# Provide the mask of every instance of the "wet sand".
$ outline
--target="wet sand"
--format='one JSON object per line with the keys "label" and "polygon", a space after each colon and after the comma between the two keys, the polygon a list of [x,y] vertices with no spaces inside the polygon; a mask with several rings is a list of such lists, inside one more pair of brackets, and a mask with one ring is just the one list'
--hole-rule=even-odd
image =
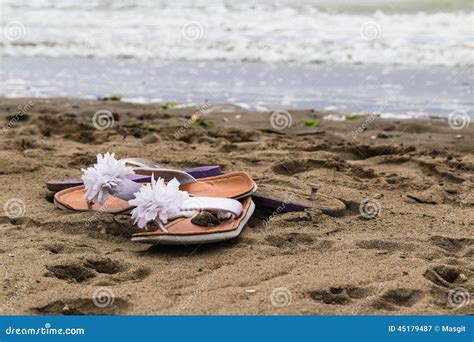
{"label": "wet sand", "polygon": [[[271,127],[269,113],[257,113],[229,105],[204,105],[205,118],[213,121],[214,127],[189,126],[191,115],[200,108],[163,109],[159,104],[142,105],[129,103],[62,99],[22,99],[0,99],[0,112],[3,128],[0,140],[0,202],[4,208],[0,218],[2,283],[0,295],[1,314],[327,314],[474,314],[474,304],[465,298],[474,292],[474,240],[472,236],[474,196],[474,126],[454,131],[444,119],[422,120],[386,120],[368,117],[352,121],[322,121],[318,127],[305,127],[302,122],[332,113],[312,110],[291,111],[292,127],[280,130]],[[276,215],[271,211],[258,208],[239,238],[227,242],[198,246],[151,246],[131,243],[129,237],[135,230],[128,216],[99,213],[72,213],[56,209],[45,186],[45,181],[80,176],[80,168],[94,163],[96,153],[115,152],[118,157],[144,157],[177,169],[219,163],[224,171],[245,170],[260,184],[282,188],[305,197],[309,192],[308,183],[319,183],[323,193],[335,196],[345,202],[347,209],[343,217],[336,218],[324,215],[317,209]],[[99,110],[112,111],[114,118],[113,126],[99,131],[92,123],[93,114]],[[25,111],[29,117],[25,122],[6,117],[32,101]],[[364,215],[360,208],[369,199],[379,212],[375,215]]]}

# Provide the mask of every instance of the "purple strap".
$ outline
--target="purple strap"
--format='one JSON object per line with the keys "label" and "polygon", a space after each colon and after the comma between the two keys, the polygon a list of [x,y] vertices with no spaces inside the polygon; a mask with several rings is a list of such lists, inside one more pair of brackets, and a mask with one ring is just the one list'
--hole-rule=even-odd
{"label": "purple strap", "polygon": [[[219,165],[210,165],[206,166],[202,166],[191,168],[185,171],[195,178],[197,179],[220,175],[222,174],[221,170]],[[63,180],[54,180],[47,182],[47,188],[52,191],[58,191],[70,187],[82,185],[83,183],[81,179],[67,179]],[[132,174],[127,176],[127,178],[135,182],[140,183],[146,183],[150,181],[150,176],[136,174]]]}

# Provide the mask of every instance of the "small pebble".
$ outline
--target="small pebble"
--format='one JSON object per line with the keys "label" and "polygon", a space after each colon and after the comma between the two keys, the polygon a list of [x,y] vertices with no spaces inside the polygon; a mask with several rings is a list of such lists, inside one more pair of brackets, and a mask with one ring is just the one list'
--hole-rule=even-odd
{"label": "small pebble", "polygon": [[220,223],[219,219],[211,213],[207,211],[202,211],[192,218],[191,221],[194,224],[201,226],[211,227],[214,226],[219,225]]}
{"label": "small pebble", "polygon": [[152,134],[151,135],[147,135],[144,139],[143,137],[143,142],[146,144],[151,144],[155,143],[159,141],[159,139],[156,135]]}
{"label": "small pebble", "polygon": [[457,139],[462,139],[463,137],[463,135],[459,134],[454,137]]}

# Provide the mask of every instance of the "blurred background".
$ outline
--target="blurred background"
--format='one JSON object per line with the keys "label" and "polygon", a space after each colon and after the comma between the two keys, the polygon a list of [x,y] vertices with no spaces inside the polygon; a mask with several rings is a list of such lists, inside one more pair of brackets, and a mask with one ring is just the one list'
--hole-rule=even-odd
{"label": "blurred background", "polygon": [[190,105],[207,101],[215,103],[233,103],[249,109],[264,110],[280,108],[310,108],[352,112],[375,112],[387,117],[405,117],[446,116],[458,109],[473,115],[474,101],[472,92],[474,63],[473,1],[384,1],[262,0],[240,1],[223,0],[125,1],[97,0],[85,1],[63,0],[0,0],[2,39],[0,46],[0,97],[53,97],[60,96],[86,98],[121,96],[123,100],[138,102],[171,101]]}

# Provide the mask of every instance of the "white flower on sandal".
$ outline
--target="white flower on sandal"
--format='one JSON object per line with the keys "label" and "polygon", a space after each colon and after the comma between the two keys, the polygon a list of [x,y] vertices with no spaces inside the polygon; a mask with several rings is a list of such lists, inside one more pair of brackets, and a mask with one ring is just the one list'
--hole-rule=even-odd
{"label": "white flower on sandal", "polygon": [[107,152],[105,155],[97,154],[97,163],[92,167],[86,169],[82,169],[83,173],[81,178],[83,181],[85,186],[86,192],[85,196],[87,201],[101,204],[104,203],[113,190],[117,190],[120,184],[125,180],[127,175],[134,174],[133,168],[127,167],[125,162],[121,160],[117,160],[114,153],[111,154]]}
{"label": "white flower on sandal", "polygon": [[153,221],[157,222],[161,230],[166,231],[164,227],[169,218],[180,215],[182,206],[190,198],[187,192],[179,190],[180,183],[174,178],[166,184],[162,178],[155,180],[152,175],[151,183],[141,187],[139,192],[135,193],[135,198],[127,203],[136,207],[131,211],[132,217],[139,228],[145,228],[148,222]]}

